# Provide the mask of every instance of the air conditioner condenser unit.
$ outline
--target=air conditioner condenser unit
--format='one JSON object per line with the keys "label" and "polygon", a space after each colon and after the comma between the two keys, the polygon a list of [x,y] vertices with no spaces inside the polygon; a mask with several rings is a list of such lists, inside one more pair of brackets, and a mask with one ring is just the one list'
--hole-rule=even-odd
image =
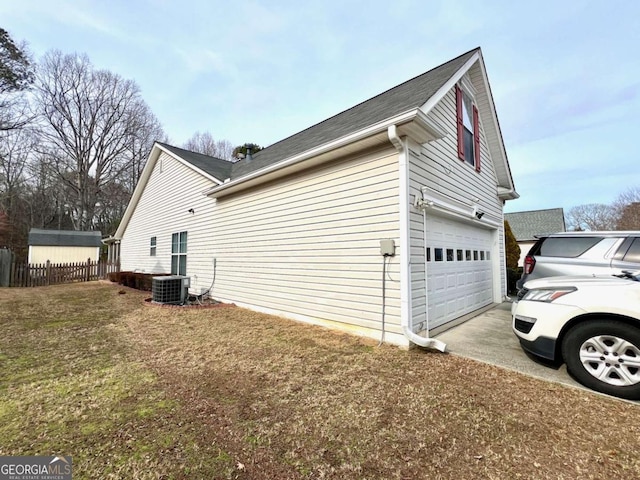
{"label": "air conditioner condenser unit", "polygon": [[167,304],[181,305],[185,303],[188,297],[188,290],[190,286],[190,277],[175,275],[169,276],[152,277],[152,301],[156,303]]}

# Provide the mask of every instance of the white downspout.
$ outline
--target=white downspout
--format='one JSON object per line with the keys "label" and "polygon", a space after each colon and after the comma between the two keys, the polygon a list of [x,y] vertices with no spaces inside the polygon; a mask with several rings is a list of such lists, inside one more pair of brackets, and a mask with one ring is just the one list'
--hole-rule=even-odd
{"label": "white downspout", "polygon": [[388,130],[388,137],[398,152],[399,174],[399,199],[400,249],[401,253],[400,266],[401,318],[401,326],[404,334],[410,342],[423,347],[432,348],[445,352],[446,344],[438,340],[418,335],[412,330],[411,323],[411,272],[409,214],[409,170],[405,145],[398,135],[396,125],[389,125]]}
{"label": "white downspout", "polygon": [[423,209],[423,225],[424,259],[424,269],[425,291],[425,317],[426,331],[429,332],[430,325],[429,310],[428,271],[428,261],[426,252],[427,244],[428,244],[427,237],[428,233],[427,228],[427,216],[426,211],[427,210]]}

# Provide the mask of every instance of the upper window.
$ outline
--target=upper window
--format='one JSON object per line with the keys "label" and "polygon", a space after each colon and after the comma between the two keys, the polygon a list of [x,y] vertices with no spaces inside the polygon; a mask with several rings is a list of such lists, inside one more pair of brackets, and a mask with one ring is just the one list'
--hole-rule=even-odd
{"label": "upper window", "polygon": [[480,145],[479,126],[478,111],[471,97],[467,92],[456,85],[456,105],[457,115],[458,155],[460,159],[475,167],[476,171],[480,172]]}
{"label": "upper window", "polygon": [[172,234],[172,240],[171,273],[173,275],[186,275],[187,247],[187,231]]}
{"label": "upper window", "polygon": [[153,236],[155,237],[151,237],[150,242],[150,256],[156,256],[156,251],[157,237]]}

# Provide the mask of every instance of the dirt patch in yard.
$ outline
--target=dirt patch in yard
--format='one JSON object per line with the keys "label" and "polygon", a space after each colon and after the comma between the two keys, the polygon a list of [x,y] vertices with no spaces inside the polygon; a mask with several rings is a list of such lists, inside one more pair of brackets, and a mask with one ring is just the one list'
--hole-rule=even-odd
{"label": "dirt patch in yard", "polygon": [[640,478],[640,409],[637,405],[550,383],[463,358],[420,350],[406,351],[344,334],[238,308],[206,309],[144,308],[145,293],[127,289],[127,295],[118,295],[119,286],[88,284],[61,288],[0,289],[0,325],[5,333],[0,343],[0,366],[5,376],[0,381],[0,455],[64,453],[74,455],[74,478],[98,478],[395,479]]}
{"label": "dirt patch in yard", "polygon": [[211,298],[201,299],[203,300],[198,299],[182,305],[178,304],[160,303],[156,302],[151,298],[144,298],[145,305],[150,307],[165,308],[190,309],[199,308],[225,308],[234,307],[237,305],[230,303],[224,303]]}

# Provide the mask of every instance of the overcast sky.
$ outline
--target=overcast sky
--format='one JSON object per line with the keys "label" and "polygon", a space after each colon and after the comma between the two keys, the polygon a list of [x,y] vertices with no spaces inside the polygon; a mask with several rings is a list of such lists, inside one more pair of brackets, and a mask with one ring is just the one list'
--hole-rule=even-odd
{"label": "overcast sky", "polygon": [[95,65],[135,81],[174,145],[180,145],[197,131],[208,131],[217,139],[226,139],[235,144],[251,142],[266,146],[314,124],[478,46],[482,49],[515,184],[522,198],[507,203],[507,212],[574,206],[591,203],[611,203],[624,189],[640,186],[640,94],[640,1],[537,1],[395,0],[222,1],[214,0],[0,0],[0,26],[9,31],[15,41],[26,41],[36,59],[49,49],[86,53]]}

